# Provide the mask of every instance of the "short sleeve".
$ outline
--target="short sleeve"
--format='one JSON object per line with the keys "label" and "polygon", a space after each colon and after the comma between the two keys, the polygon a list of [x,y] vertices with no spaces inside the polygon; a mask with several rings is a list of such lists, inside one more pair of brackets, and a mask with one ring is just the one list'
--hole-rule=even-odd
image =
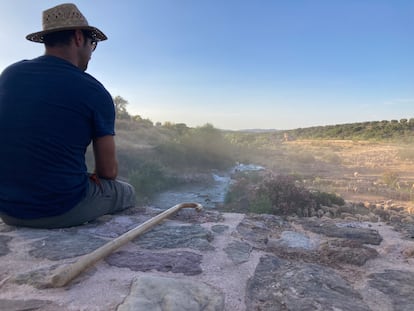
{"label": "short sleeve", "polygon": [[102,85],[100,92],[94,96],[91,100],[94,103],[90,106],[93,110],[92,138],[102,137],[108,135],[115,135],[115,108],[112,97]]}

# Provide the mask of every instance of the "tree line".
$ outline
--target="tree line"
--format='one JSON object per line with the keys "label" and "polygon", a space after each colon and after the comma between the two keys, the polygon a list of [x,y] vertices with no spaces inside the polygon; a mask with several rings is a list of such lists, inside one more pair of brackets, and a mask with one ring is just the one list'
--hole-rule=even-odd
{"label": "tree line", "polygon": [[401,140],[410,142],[414,142],[414,118],[404,119],[387,121],[389,120],[364,122],[344,124],[320,126],[305,128],[301,128],[285,131],[290,137],[297,139],[316,139],[367,140],[374,140],[378,141],[391,140]]}
{"label": "tree line", "polygon": [[[296,139],[328,139],[351,140],[363,140],[386,141],[395,140],[407,142],[414,142],[414,118],[405,118],[398,120],[392,120],[372,121],[332,125],[318,126],[281,131],[250,133],[247,134],[248,137],[238,137],[243,140],[248,139],[252,140],[257,140],[259,136],[263,138],[271,136],[274,138],[283,140]],[[133,129],[137,127],[143,127],[162,126],[176,131],[180,134],[189,130],[185,123],[176,124],[169,122],[162,124],[158,122],[154,124],[151,120],[145,119],[138,115],[133,116],[128,113],[127,109],[128,101],[119,95],[113,98],[115,107],[118,124],[123,129]],[[236,131],[230,136],[246,136],[245,133],[238,135]]]}

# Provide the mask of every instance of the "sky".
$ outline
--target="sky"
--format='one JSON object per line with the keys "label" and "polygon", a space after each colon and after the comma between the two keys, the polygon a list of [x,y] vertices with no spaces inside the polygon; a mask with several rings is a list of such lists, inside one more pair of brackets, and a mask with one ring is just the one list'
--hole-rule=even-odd
{"label": "sky", "polygon": [[[290,129],[324,125],[410,118],[414,118],[414,0],[117,0],[84,0],[74,2],[91,25],[103,31],[109,39],[99,44],[91,59],[87,72],[103,83],[113,97],[120,95],[128,101],[128,113],[156,122],[184,123],[192,128],[209,123],[220,129]],[[10,64],[20,60],[34,58],[44,53],[44,45],[25,40],[27,34],[41,30],[42,11],[64,2],[44,0],[0,0],[0,72]]]}

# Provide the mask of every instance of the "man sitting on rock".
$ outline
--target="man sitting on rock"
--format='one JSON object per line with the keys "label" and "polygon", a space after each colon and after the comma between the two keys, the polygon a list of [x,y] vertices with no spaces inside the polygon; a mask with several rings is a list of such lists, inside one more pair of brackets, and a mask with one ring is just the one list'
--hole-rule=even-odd
{"label": "man sitting on rock", "polygon": [[[114,138],[115,111],[112,97],[100,82],[85,72],[92,54],[99,42],[107,39],[104,33],[95,27],[90,26],[85,18],[74,4],[62,4],[43,12],[43,30],[26,36],[28,40],[45,44],[45,55],[34,59],[17,62],[4,70],[0,77],[0,140],[2,144],[0,151],[0,216],[6,224],[42,228],[55,228],[79,225],[97,218],[102,215],[119,211],[135,205],[135,192],[132,185],[116,180],[118,168]],[[95,164],[95,174],[88,174],[85,159],[85,153],[91,141],[93,145]]]}

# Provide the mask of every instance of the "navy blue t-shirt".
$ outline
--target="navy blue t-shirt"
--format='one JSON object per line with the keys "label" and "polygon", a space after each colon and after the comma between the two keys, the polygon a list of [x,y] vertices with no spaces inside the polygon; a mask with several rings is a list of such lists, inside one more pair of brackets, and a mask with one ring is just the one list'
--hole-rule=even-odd
{"label": "navy blue t-shirt", "polygon": [[88,187],[88,176],[85,161],[85,151],[93,138],[114,134],[115,109],[111,95],[96,79],[65,60],[51,56],[42,56],[35,59],[18,62],[5,69],[0,78],[0,212],[19,218],[35,218],[59,215],[74,207],[85,195]]}

